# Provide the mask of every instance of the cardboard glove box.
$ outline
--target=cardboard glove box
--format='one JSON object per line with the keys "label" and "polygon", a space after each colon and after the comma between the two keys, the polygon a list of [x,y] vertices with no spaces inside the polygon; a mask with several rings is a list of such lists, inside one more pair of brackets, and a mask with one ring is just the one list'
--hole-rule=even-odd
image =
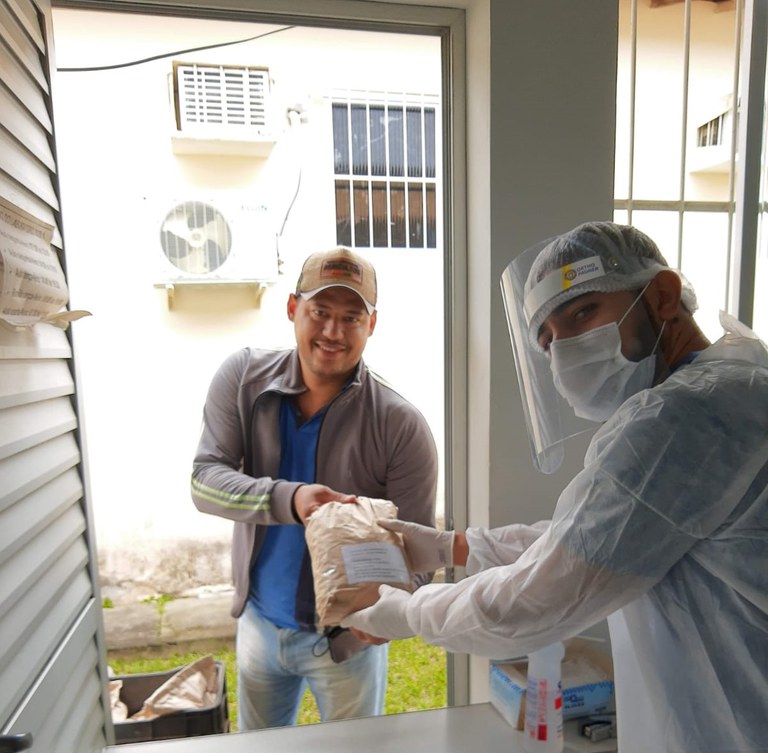
{"label": "cardboard glove box", "polygon": [[[613,698],[614,688],[612,659],[609,655],[596,649],[585,639],[574,638],[564,642],[565,656],[562,663],[562,695],[564,720],[595,714],[610,712],[613,708]],[[509,724],[519,730],[524,730],[527,677],[527,658],[517,661],[492,662],[490,666],[490,701]]]}
{"label": "cardboard glove box", "polygon": [[401,535],[381,528],[375,520],[397,517],[397,508],[391,501],[358,496],[358,504],[331,502],[321,506],[308,518],[306,526],[306,539],[311,559],[319,628],[336,626],[349,614],[371,605],[377,601],[379,587],[382,583],[412,592],[412,574],[406,558]]}

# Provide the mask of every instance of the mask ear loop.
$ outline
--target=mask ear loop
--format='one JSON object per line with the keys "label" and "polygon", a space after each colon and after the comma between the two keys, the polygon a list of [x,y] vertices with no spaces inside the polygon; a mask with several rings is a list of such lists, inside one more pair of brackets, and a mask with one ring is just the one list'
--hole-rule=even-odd
{"label": "mask ear loop", "polygon": [[[621,318],[617,323],[618,328],[621,324],[636,304],[642,297],[653,280],[651,279],[646,284]],[[654,356],[655,355],[666,325],[666,320],[663,322],[653,348],[648,357]]]}
{"label": "mask ear loop", "polygon": [[621,326],[622,323],[636,304],[642,297],[649,286],[653,280],[649,280],[637,296],[630,305],[625,313],[617,323],[617,326]]}

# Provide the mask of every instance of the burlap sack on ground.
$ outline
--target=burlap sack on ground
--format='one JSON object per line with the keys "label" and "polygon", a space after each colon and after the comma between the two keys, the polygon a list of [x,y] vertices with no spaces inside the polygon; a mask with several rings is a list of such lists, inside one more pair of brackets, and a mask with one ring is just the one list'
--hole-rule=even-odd
{"label": "burlap sack on ground", "polygon": [[358,505],[333,502],[323,505],[308,518],[306,526],[306,539],[312,563],[318,627],[337,626],[346,615],[371,605],[377,601],[379,586],[383,583],[412,592],[412,574],[408,565],[400,535],[377,526],[376,519],[397,518],[397,508],[391,501],[358,496]]}

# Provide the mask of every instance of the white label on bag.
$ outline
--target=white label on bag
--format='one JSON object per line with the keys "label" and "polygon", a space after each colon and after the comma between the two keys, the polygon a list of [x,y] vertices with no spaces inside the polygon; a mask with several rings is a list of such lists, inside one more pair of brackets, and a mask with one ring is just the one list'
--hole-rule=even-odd
{"label": "white label on bag", "polygon": [[351,584],[366,582],[392,582],[409,583],[410,579],[402,551],[396,545],[382,542],[347,545],[340,547],[347,575],[347,581]]}

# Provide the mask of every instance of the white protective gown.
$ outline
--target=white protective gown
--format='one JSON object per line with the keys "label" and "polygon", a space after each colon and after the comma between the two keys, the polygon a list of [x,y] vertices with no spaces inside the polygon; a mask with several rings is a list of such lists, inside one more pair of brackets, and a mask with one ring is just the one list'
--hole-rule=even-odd
{"label": "white protective gown", "polygon": [[540,534],[541,526],[466,531],[470,546],[469,577],[458,583],[422,586],[408,601],[406,616],[410,627],[428,642],[451,650],[501,658],[523,654],[574,635],[608,616],[614,657],[620,753],[727,753],[768,750],[768,352],[759,339],[728,334],[658,386],[631,397],[595,435],[586,454],[584,468],[561,494],[550,525]]}

